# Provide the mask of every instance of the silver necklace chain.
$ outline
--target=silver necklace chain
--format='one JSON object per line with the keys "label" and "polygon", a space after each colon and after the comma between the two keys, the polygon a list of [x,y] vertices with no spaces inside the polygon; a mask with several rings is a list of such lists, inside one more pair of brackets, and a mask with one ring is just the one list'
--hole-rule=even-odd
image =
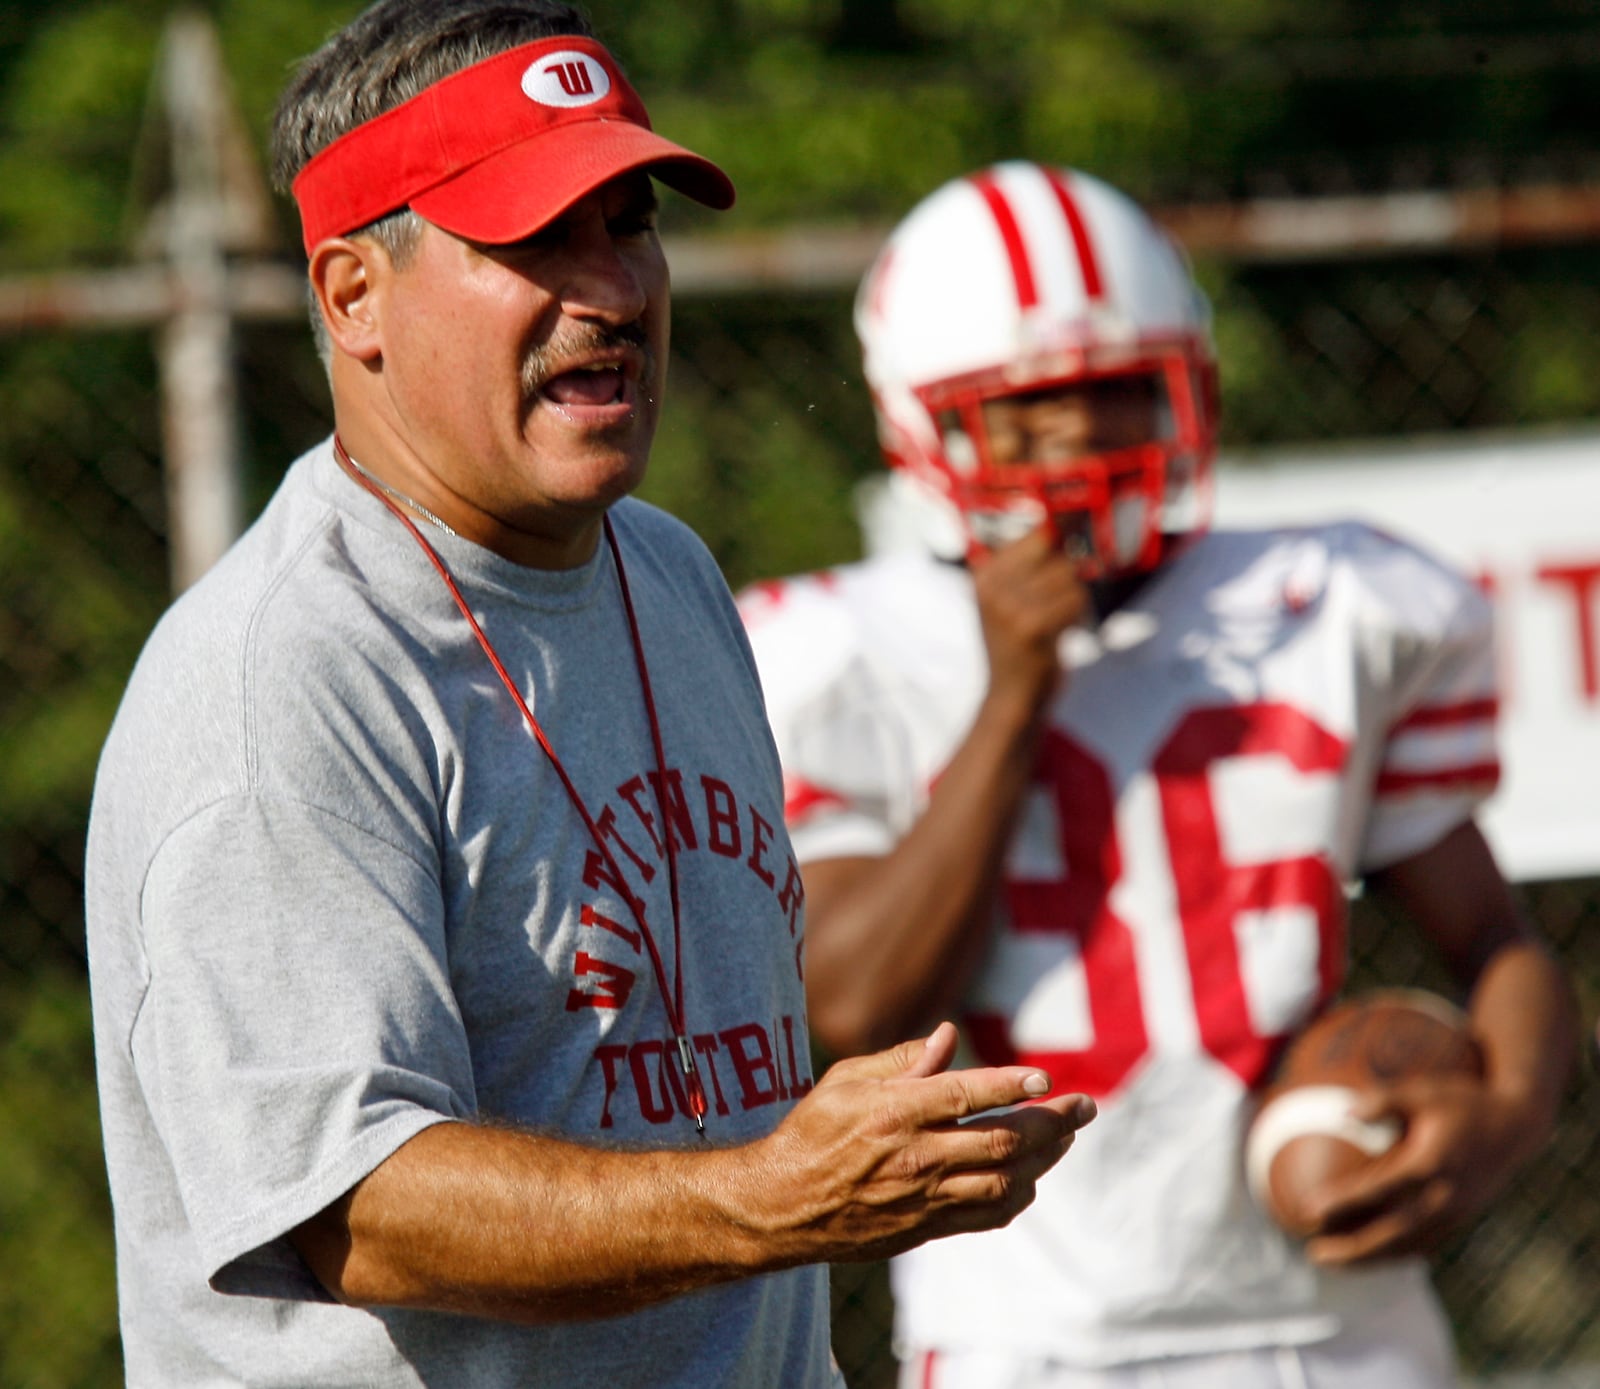
{"label": "silver necklace chain", "polygon": [[402,492],[386,483],[361,465],[346,449],[344,455],[346,459],[367,481],[397,502],[409,508],[448,535],[455,537],[457,532],[433,512]]}

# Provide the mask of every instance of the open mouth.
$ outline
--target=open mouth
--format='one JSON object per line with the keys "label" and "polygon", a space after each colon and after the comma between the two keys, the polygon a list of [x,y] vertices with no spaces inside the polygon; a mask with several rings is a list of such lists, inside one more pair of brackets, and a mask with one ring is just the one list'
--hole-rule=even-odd
{"label": "open mouth", "polygon": [[574,407],[603,407],[624,403],[629,377],[618,363],[598,363],[568,370],[553,377],[543,385],[540,393],[555,404]]}

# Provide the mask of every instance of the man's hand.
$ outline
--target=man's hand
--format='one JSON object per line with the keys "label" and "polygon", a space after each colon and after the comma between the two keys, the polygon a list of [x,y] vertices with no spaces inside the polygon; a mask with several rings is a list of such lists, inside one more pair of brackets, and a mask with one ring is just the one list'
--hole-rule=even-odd
{"label": "man's hand", "polygon": [[764,1145],[769,1149],[770,1201],[766,1208],[773,1235],[792,1239],[797,1259],[841,1261],[880,1259],[939,1236],[1003,1226],[1031,1203],[1038,1179],[1068,1151],[1077,1130],[1094,1118],[1095,1106],[1085,1095],[1042,1098],[1051,1084],[1042,1071],[1024,1067],[948,1071],[956,1046],[955,1028],[943,1022],[928,1038],[834,1065]]}
{"label": "man's hand", "polygon": [[1050,527],[1043,527],[973,562],[974,586],[988,659],[990,697],[1029,715],[1043,706],[1055,687],[1060,671],[1058,647],[1061,634],[1084,618],[1091,603],[1087,586],[1079,576],[1079,564],[1056,547]]}
{"label": "man's hand", "polygon": [[649,1150],[598,1147],[485,1124],[438,1122],[404,1144],[339,1199],[289,1233],[293,1244],[330,1294],[356,1306],[413,1306],[538,1324],[617,1315],[693,1289],[805,1264],[882,1258],[939,1235],[1003,1225],[1031,1201],[1038,1178],[1061,1157],[1095,1109],[1084,1096],[1065,1096],[960,1123],[987,1110],[1037,1099],[1050,1088],[1044,1073],[1025,1067],[946,1072],[955,1052],[955,1030],[946,1022],[927,1039],[836,1065],[770,1136],[738,1146]]}

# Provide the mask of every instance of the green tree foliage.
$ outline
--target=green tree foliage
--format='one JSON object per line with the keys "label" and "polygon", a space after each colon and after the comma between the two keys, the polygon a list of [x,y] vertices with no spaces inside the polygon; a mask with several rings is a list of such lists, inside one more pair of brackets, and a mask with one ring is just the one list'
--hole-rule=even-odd
{"label": "green tree foliage", "polygon": [[102,256],[117,245],[125,222],[132,136],[148,86],[159,17],[157,6],[114,5],[46,10],[50,22],[33,24],[27,46],[16,54],[0,90],[0,119],[7,137],[0,145],[0,254],[8,265],[55,265],[62,256]]}
{"label": "green tree foliage", "polygon": [[99,1141],[81,950],[81,857],[90,787],[101,742],[139,643],[161,607],[166,563],[152,521],[159,518],[161,479],[151,464],[153,417],[149,344],[141,334],[77,340],[52,336],[0,344],[0,923],[0,1263],[26,1274],[0,1280],[0,1383],[50,1389],[118,1383],[118,1361],[109,1218]]}
{"label": "green tree foliage", "polygon": [[13,1274],[0,1282],[0,1382],[22,1389],[107,1389],[121,1382],[114,1275],[92,1071],[88,1003],[80,975],[55,966],[33,972],[25,990],[14,984],[0,988],[0,1254]]}
{"label": "green tree foliage", "polygon": [[[741,205],[724,226],[892,218],[932,186],[977,164],[1017,154],[1092,167],[1147,200],[1346,183],[1373,187],[1463,174],[1488,177],[1589,150],[1600,121],[1589,7],[1551,0],[1414,1],[1383,7],[1347,0],[1314,6],[1269,0],[843,0],[590,0],[590,14],[648,96],[657,124],[728,164],[741,184]],[[0,5],[0,130],[0,264],[57,263],[62,255],[116,256],[130,232],[126,202],[154,53],[171,0],[10,0]],[[210,0],[249,127],[262,134],[288,66],[360,7],[349,0]]]}
{"label": "green tree foliage", "polygon": [[96,544],[95,521],[117,524],[106,503],[90,505],[103,473],[89,474],[87,448],[100,469],[115,473],[120,458],[133,464],[125,485],[136,489],[121,503],[131,509],[156,504],[136,422],[124,421],[123,440],[104,436],[83,413],[108,386],[115,406],[122,404],[117,386],[148,386],[148,348],[136,337],[86,342],[47,339],[18,346],[0,357],[0,451],[12,464],[0,478],[0,645],[8,678],[0,692],[0,726],[7,740],[0,761],[0,823],[37,823],[65,801],[83,799],[89,788],[109,706],[159,605],[149,580],[159,577],[160,552],[152,543],[139,560],[127,550],[107,551]]}

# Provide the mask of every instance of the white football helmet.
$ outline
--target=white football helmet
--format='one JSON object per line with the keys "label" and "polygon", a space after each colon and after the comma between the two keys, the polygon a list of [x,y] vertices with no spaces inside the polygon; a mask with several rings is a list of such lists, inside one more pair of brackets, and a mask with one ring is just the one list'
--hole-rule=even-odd
{"label": "white football helmet", "polygon": [[[1003,163],[951,182],[924,199],[891,234],[857,292],[855,319],[892,485],[914,512],[923,542],[951,559],[995,547],[1048,520],[1090,577],[1132,572],[1158,563],[1164,535],[1200,530],[1209,522],[1211,465],[1216,441],[1216,375],[1208,306],[1176,245],[1127,197],[1090,175],[1018,161]],[[990,406],[999,401],[1017,402],[1117,377],[1154,396],[1156,418],[1149,441],[1075,456],[997,461]]]}

